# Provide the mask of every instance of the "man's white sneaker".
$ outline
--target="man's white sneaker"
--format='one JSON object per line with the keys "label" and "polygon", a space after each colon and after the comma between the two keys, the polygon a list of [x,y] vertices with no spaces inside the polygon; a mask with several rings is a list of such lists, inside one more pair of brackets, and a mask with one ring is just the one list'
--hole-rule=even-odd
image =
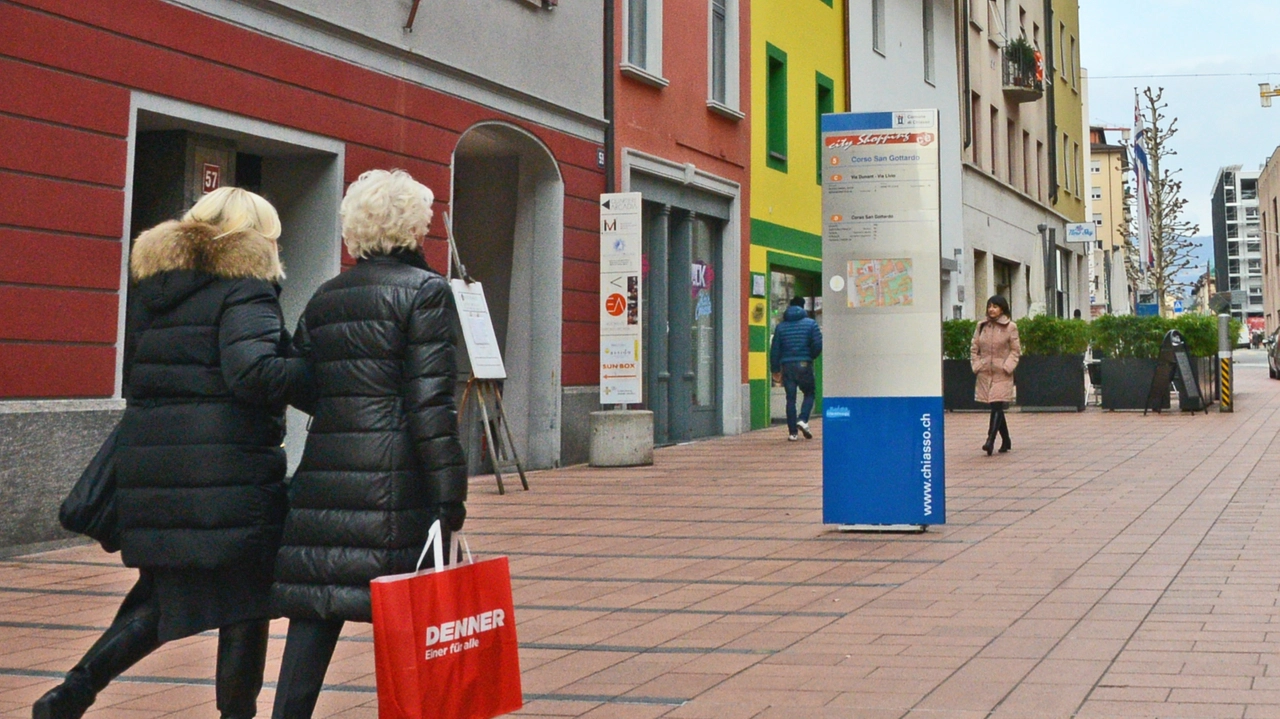
{"label": "man's white sneaker", "polygon": [[800,431],[806,439],[812,439],[813,437],[807,422],[801,421],[797,423],[797,425]]}
{"label": "man's white sneaker", "polygon": [[798,441],[800,437],[796,434],[790,434],[788,438],[788,441]]}

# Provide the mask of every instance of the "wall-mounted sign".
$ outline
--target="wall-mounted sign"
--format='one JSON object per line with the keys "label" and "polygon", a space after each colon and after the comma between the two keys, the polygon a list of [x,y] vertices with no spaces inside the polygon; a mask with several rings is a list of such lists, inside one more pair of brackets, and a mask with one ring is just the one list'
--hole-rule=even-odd
{"label": "wall-mounted sign", "polygon": [[221,187],[222,168],[218,165],[210,163],[203,163],[202,172],[202,190],[203,194],[207,194]]}
{"label": "wall-mounted sign", "polygon": [[1095,224],[1091,222],[1084,223],[1067,223],[1064,239],[1069,242],[1075,242],[1092,243],[1096,241],[1097,237],[1097,228]]}
{"label": "wall-mounted sign", "polygon": [[928,525],[945,523],[941,341],[941,246],[938,112],[932,109],[893,112],[832,114],[822,116],[824,317],[824,409],[823,522],[850,525]]}
{"label": "wall-mounted sign", "polygon": [[505,379],[507,375],[481,283],[477,282],[468,283],[461,279],[452,279],[450,283],[454,297],[471,366],[472,375],[478,379]]}
{"label": "wall-mounted sign", "polygon": [[639,403],[643,401],[642,333],[641,316],[643,258],[642,253],[642,200],[640,192],[601,194],[600,317],[600,402],[606,405]]}

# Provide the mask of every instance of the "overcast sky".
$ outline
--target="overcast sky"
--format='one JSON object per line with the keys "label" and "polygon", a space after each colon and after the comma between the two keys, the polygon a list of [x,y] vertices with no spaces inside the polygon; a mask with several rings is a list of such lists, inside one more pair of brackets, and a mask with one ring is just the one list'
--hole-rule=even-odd
{"label": "overcast sky", "polygon": [[[1200,235],[1212,235],[1209,199],[1218,168],[1239,163],[1246,169],[1257,169],[1280,144],[1280,97],[1271,108],[1261,108],[1258,92],[1259,82],[1270,82],[1280,89],[1280,0],[1079,0],[1081,24],[1081,63],[1090,74],[1089,115],[1093,124],[1132,126],[1135,88],[1164,86],[1169,115],[1177,117],[1180,130],[1172,142],[1179,155],[1172,162],[1183,169],[1184,195],[1189,201],[1187,219],[1200,224]],[[1121,75],[1223,74],[1264,73],[1257,76],[1106,78]]]}

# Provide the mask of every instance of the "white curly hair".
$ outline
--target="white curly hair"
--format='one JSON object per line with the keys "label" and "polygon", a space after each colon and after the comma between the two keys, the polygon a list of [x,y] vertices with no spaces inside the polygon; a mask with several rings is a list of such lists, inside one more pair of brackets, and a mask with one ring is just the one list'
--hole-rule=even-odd
{"label": "white curly hair", "polygon": [[433,215],[434,194],[429,188],[413,179],[406,171],[397,170],[370,170],[363,173],[349,186],[340,207],[340,213],[343,241],[350,255],[357,258],[389,253],[399,249],[417,250],[421,238],[426,235]]}

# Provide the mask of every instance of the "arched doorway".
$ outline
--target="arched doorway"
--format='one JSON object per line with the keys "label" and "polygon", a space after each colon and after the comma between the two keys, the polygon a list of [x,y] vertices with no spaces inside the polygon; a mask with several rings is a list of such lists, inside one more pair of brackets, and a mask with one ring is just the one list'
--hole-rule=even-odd
{"label": "arched doorway", "polygon": [[[527,132],[507,124],[494,122],[475,125],[462,135],[454,151],[451,209],[459,254],[470,275],[482,282],[509,377],[503,387],[505,407],[521,458],[530,469],[558,466],[561,443],[561,356],[564,186],[556,161],[544,145]],[[463,429],[472,472],[482,471],[481,452],[475,451],[482,433],[474,416]],[[459,375],[464,378],[469,367],[462,352]]]}

